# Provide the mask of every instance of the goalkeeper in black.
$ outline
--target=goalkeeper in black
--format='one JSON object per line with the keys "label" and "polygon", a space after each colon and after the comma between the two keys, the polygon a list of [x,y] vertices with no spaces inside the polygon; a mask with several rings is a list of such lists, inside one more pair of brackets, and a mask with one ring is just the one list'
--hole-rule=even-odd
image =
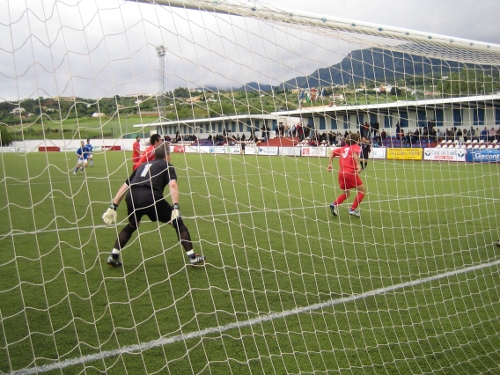
{"label": "goalkeeper in black", "polygon": [[[117,208],[124,196],[127,204],[129,222],[119,234],[112,251],[107,260],[107,264],[114,266],[122,266],[119,254],[138,227],[143,216],[148,216],[152,222],[158,221],[171,224],[175,228],[178,238],[185,250],[191,265],[198,265],[204,262],[205,257],[194,253],[189,232],[183,221],[179,211],[179,194],[175,169],[170,163],[169,145],[162,143],[155,149],[155,160],[144,163],[138,167],[120,188],[113,201],[111,206],[101,217],[106,224],[114,224],[117,220]],[[169,185],[170,195],[174,205],[170,205],[163,196],[164,188]]]}

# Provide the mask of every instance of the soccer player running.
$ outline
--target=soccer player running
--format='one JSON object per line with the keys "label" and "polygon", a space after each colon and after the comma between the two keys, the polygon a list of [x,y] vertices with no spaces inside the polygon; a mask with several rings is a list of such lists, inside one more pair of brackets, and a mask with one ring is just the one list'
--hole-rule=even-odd
{"label": "soccer player running", "polygon": [[87,145],[86,143],[87,153],[87,157],[89,164],[90,162],[90,167],[93,167],[93,157],[92,155],[93,147],[90,142],[90,139],[87,139]]}
{"label": "soccer player running", "polygon": [[163,137],[159,134],[153,134],[150,138],[150,144],[145,150],[137,161],[134,163],[133,168],[134,171],[141,165],[146,162],[155,159],[155,151],[158,146],[163,142]]}
{"label": "soccer player running", "polygon": [[85,145],[84,141],[81,141],[81,147],[77,149],[76,153],[77,157],[78,155],[77,164],[73,173],[75,176],[79,169],[83,172],[87,165],[88,151],[86,146]]}
{"label": "soccer player running", "polygon": [[[204,262],[205,257],[194,252],[193,247],[188,229],[185,225],[179,211],[179,194],[175,169],[170,163],[169,145],[161,143],[155,151],[155,159],[147,162],[138,167],[120,188],[112,202],[111,206],[102,216],[103,221],[108,225],[117,222],[117,208],[124,196],[126,201],[128,213],[128,223],[119,234],[111,253],[107,259],[107,264],[114,266],[122,266],[119,255],[122,250],[138,227],[143,216],[147,215],[152,222],[158,221],[171,224],[175,229],[191,265],[195,266]],[[168,204],[163,195],[164,189],[168,185],[173,205]]]}
{"label": "soccer player running", "polygon": [[338,175],[338,179],[340,187],[343,191],[330,206],[331,211],[334,216],[338,216],[338,206],[350,196],[350,189],[357,189],[357,194],[351,207],[349,210],[349,214],[360,218],[360,214],[357,208],[362,201],[366,193],[366,189],[359,176],[361,169],[359,156],[362,148],[359,145],[360,135],[356,133],[349,133],[345,140],[345,146],[338,148],[332,150],[329,158],[329,162],[327,169],[330,173],[333,169],[332,163],[334,157],[338,156],[340,169]]}
{"label": "soccer player running", "polygon": [[133,145],[133,148],[132,161],[134,164],[138,162],[140,158],[141,154],[140,136],[138,136],[137,135],[136,140]]}

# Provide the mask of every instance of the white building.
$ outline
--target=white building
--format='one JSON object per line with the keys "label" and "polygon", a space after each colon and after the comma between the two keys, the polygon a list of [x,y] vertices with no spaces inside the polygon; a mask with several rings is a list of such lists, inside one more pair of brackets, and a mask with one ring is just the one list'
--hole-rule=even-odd
{"label": "white building", "polygon": [[19,107],[15,108],[10,112],[10,113],[14,115],[21,115],[25,113],[25,108]]}
{"label": "white building", "polygon": [[275,130],[279,121],[284,122],[283,118],[290,117],[293,123],[297,117],[303,125],[308,125],[318,131],[357,131],[362,123],[379,123],[380,130],[384,129],[388,135],[395,136],[395,129],[398,122],[405,131],[412,130],[426,125],[429,120],[435,124],[435,130],[443,132],[454,127],[468,130],[471,126],[481,129],[485,127],[500,126],[500,94],[492,95],[453,98],[443,99],[426,99],[414,101],[400,101],[388,103],[360,105],[314,106],[308,106],[292,111],[283,111],[262,115],[244,115],[161,122],[134,125],[134,127],[166,135],[174,135],[178,129],[180,134],[193,134],[200,138],[206,138],[209,133],[222,133],[224,128],[228,131],[240,135],[244,133],[249,136],[252,128],[260,134],[260,129],[265,123],[271,130]]}

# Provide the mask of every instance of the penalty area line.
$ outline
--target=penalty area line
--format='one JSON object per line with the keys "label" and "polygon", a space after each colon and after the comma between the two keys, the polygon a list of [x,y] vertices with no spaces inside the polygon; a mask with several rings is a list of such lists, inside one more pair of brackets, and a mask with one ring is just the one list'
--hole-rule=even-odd
{"label": "penalty area line", "polygon": [[156,340],[90,355],[83,356],[78,358],[68,359],[63,361],[22,370],[14,371],[11,375],[28,375],[41,373],[54,370],[58,370],[72,366],[86,364],[91,362],[128,354],[162,346],[166,346],[174,343],[197,338],[212,334],[221,333],[233,329],[238,329],[292,316],[298,314],[306,313],[371,297],[386,294],[401,289],[419,285],[483,269],[500,265],[500,260],[485,263],[416,280],[398,284],[388,287],[380,288],[364,293],[336,299],[332,299],[328,301],[290,310],[279,313],[275,313],[241,322],[233,323],[222,326],[209,328],[203,330]]}

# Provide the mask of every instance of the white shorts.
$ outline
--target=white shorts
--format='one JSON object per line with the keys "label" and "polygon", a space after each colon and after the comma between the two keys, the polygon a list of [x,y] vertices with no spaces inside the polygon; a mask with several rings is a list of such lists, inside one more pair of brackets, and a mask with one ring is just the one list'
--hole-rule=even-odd
{"label": "white shorts", "polygon": [[84,159],[78,158],[77,165],[81,165],[83,163],[85,166],[87,163],[87,159]]}

